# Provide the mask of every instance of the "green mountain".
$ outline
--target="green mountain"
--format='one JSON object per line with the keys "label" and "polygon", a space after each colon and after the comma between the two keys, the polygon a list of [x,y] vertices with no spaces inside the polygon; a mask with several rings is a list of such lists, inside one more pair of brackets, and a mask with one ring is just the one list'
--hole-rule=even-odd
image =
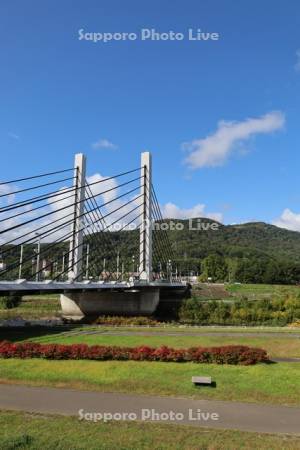
{"label": "green mountain", "polygon": [[[181,266],[184,261],[190,270],[208,273],[205,267],[205,260],[209,257],[215,259],[215,264],[221,266],[227,266],[226,270],[219,270],[219,275],[213,274],[212,278],[225,279],[231,277],[231,281],[272,282],[300,282],[300,233],[280,228],[262,222],[258,222],[235,225],[226,225],[218,224],[217,229],[197,230],[189,229],[189,220],[173,220],[185,228],[181,230],[168,231],[168,235],[175,253],[177,261]],[[209,219],[198,219],[200,223],[210,224],[216,223]],[[196,229],[197,218],[193,222]]]}
{"label": "green mountain", "polygon": [[[189,220],[173,220],[177,223],[181,223],[185,226],[183,230],[175,230],[168,233],[178,256],[183,256],[186,252],[190,257],[203,258],[213,251],[224,255],[240,257],[253,254],[264,254],[285,260],[292,260],[296,262],[300,262],[300,233],[284,229],[268,224],[261,222],[257,222],[234,225],[226,225],[218,224],[218,230],[189,230]],[[217,223],[209,219],[198,219],[203,223]],[[195,221],[194,227],[196,227],[197,222]]]}

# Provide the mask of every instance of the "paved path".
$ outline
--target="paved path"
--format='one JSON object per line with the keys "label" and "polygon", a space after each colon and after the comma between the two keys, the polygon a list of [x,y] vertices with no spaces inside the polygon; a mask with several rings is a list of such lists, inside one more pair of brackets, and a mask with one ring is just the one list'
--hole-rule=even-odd
{"label": "paved path", "polygon": [[[187,424],[195,426],[203,426],[211,428],[234,429],[259,432],[300,434],[300,408],[292,407],[218,401],[196,400],[165,397],[154,397],[72,390],[53,388],[31,387],[20,385],[10,385],[0,384],[0,408],[8,410],[21,410],[40,413],[47,413],[79,416],[79,410],[83,410],[82,413],[134,413],[139,421],[144,419],[142,415],[167,413],[170,419],[162,421],[180,424]],[[176,414],[182,414],[182,416],[177,416],[177,420],[171,420],[170,411]],[[219,415],[219,419],[215,421],[211,415],[208,419],[207,413]],[[191,420],[196,418],[198,409],[201,413],[197,420]]]}

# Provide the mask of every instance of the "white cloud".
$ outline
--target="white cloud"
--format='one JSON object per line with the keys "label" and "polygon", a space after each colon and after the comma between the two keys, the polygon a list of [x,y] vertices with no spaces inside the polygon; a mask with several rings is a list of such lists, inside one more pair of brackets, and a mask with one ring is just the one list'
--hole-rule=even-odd
{"label": "white cloud", "polygon": [[17,189],[12,186],[8,184],[0,184],[0,203],[1,207],[11,204],[14,200],[15,196],[13,193]]}
{"label": "white cloud", "polygon": [[300,231],[300,212],[299,214],[295,213],[288,208],[285,208],[280,217],[272,222],[273,224],[281,228],[283,228],[294,231]]}
{"label": "white cloud", "polygon": [[114,144],[110,141],[107,139],[99,139],[99,140],[93,143],[92,144],[92,148],[97,149],[102,149],[115,150],[119,147],[118,146]]}
{"label": "white cloud", "polygon": [[257,118],[249,118],[243,121],[237,122],[233,122],[219,121],[216,132],[202,139],[197,139],[183,144],[183,148],[189,150],[190,154],[186,157],[185,162],[190,168],[195,169],[203,167],[211,167],[220,166],[224,164],[238,145],[242,143],[257,134],[266,134],[283,128],[285,122],[285,118],[283,113],[279,111],[274,111]]}
{"label": "white cloud", "polygon": [[193,207],[188,209],[180,208],[176,205],[170,202],[162,206],[162,213],[164,218],[175,219],[203,218],[209,218],[217,221],[222,222],[223,217],[222,213],[214,212],[205,212],[206,206],[205,204],[197,204]]}
{"label": "white cloud", "polygon": [[19,135],[16,134],[12,132],[9,132],[8,135],[9,137],[16,140],[20,140],[20,139]]}
{"label": "white cloud", "polygon": [[296,52],[296,57],[297,59],[296,63],[294,67],[296,72],[300,72],[300,50],[299,48]]}

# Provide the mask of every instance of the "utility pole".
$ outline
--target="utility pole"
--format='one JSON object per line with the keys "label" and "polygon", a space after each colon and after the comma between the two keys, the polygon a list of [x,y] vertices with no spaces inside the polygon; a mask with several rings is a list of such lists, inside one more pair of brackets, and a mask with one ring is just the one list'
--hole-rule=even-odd
{"label": "utility pole", "polygon": [[21,279],[22,277],[22,273],[23,257],[23,250],[24,246],[22,245],[21,244],[20,253],[19,268],[19,273],[18,278]]}
{"label": "utility pole", "polygon": [[119,250],[117,253],[117,275],[116,273],[117,277],[117,281],[119,278],[119,269],[120,255]]}
{"label": "utility pole", "polygon": [[143,202],[141,208],[142,222],[140,228],[140,255],[139,266],[140,280],[148,282],[152,282],[152,162],[151,155],[148,151],[141,153],[141,197]]}
{"label": "utility pole", "polygon": [[69,281],[77,280],[77,281],[82,279],[82,269],[83,237],[83,230],[81,226],[83,214],[84,214],[85,186],[86,164],[86,157],[80,153],[75,155],[74,172],[74,185],[75,191],[74,198],[73,213],[72,236],[70,240],[69,265],[68,268],[68,277]]}
{"label": "utility pole", "polygon": [[39,234],[37,233],[35,233],[38,237],[37,251],[36,264],[36,281],[38,282],[40,278],[39,276],[40,264],[40,254],[41,242],[41,238]]}

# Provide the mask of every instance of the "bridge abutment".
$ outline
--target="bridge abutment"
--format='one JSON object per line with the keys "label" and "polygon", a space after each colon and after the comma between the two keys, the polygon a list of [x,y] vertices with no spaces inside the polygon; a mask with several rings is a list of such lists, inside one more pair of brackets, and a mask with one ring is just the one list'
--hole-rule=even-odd
{"label": "bridge abutment", "polygon": [[159,303],[160,297],[159,288],[154,288],[126,290],[122,291],[114,291],[110,290],[99,292],[65,293],[60,295],[60,299],[62,310],[62,314],[64,318],[74,320],[81,320],[91,318],[95,318],[101,315],[114,315],[137,316],[146,316],[154,313]]}

